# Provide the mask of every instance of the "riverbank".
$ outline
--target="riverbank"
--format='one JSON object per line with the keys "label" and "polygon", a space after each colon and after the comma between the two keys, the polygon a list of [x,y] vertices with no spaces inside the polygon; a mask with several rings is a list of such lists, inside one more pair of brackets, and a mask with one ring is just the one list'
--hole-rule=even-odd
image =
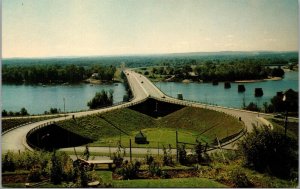
{"label": "riverbank", "polygon": [[280,77],[272,77],[270,78],[265,79],[253,80],[238,80],[233,82],[238,83],[252,83],[256,82],[271,81],[276,81],[284,79]]}

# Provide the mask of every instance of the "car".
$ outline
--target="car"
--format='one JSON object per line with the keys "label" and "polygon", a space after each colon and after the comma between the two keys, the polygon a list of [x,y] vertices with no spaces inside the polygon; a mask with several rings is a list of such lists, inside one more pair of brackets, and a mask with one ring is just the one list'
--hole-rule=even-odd
{"label": "car", "polygon": [[281,114],[278,114],[274,115],[274,118],[283,118],[285,117]]}
{"label": "car", "polygon": [[162,96],[162,98],[165,98],[165,96]]}

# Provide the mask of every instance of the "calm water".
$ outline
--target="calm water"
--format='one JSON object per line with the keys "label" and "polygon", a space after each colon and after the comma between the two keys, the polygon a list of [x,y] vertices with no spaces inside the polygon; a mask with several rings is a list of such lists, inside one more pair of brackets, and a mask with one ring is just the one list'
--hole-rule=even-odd
{"label": "calm water", "polygon": [[[246,90],[244,93],[238,93],[238,83],[231,83],[231,89],[224,89],[224,83],[220,81],[218,86],[214,86],[210,83],[188,83],[190,84],[167,82],[159,82],[155,83],[157,87],[161,89],[165,93],[176,98],[178,93],[182,93],[184,99],[186,99],[224,106],[229,107],[241,108],[243,104],[243,97],[247,106],[251,102],[257,103],[261,107],[264,102],[270,103],[270,99],[279,91],[283,91],[290,88],[294,90],[298,91],[298,72],[286,72],[284,80],[274,81],[267,81],[251,83],[244,83]],[[264,95],[259,98],[254,98],[254,92],[255,88],[262,88]]]}
{"label": "calm water", "polygon": [[[122,101],[125,93],[125,89],[123,84],[119,83],[116,87],[114,84],[106,85],[94,85],[84,84],[64,86],[60,85],[56,85],[43,87],[38,85],[34,86],[30,85],[2,85],[2,109],[9,111],[18,111],[24,106],[30,114],[40,114],[47,110],[48,112],[51,107],[61,109],[62,112],[64,108],[63,98],[65,98],[65,105],[66,111],[71,111],[88,110],[87,102],[93,98],[95,94],[103,89],[107,90],[112,89],[114,92],[114,103]],[[290,88],[294,90],[298,91],[298,72],[287,72],[284,79],[279,81],[269,81],[253,83],[245,83],[246,90],[245,93],[237,93],[237,83],[231,83],[231,89],[224,89],[224,83],[220,82],[218,86],[214,86],[210,83],[190,83],[190,84],[166,82],[159,82],[155,85],[163,90],[162,91],[171,96],[176,97],[178,93],[182,93],[184,98],[187,99],[230,107],[241,108],[242,106],[244,95],[246,104],[250,102],[258,103],[259,106],[262,106],[263,102],[270,102],[270,99],[275,95],[277,91],[283,91]],[[257,87],[262,87],[264,94],[262,98],[254,98],[254,89]]]}
{"label": "calm water", "polygon": [[87,102],[91,100],[94,96],[96,92],[99,92],[103,89],[109,91],[111,88],[114,92],[113,96],[114,98],[114,103],[122,101],[125,93],[125,89],[123,84],[119,83],[116,85],[112,84],[106,85],[95,85],[83,84],[63,86],[64,85],[50,85],[45,87],[38,85],[2,85],[2,109],[9,111],[19,111],[23,106],[27,109],[30,114],[40,114],[45,111],[49,111],[50,107],[62,109],[60,110],[64,112],[64,103],[63,98],[65,98],[65,107],[66,111],[73,111],[86,110],[88,109]]}

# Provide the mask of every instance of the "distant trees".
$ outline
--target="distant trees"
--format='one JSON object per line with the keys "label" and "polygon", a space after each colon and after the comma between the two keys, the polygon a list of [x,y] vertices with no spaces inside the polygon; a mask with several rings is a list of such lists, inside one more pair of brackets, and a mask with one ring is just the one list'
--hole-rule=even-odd
{"label": "distant trees", "polygon": [[25,116],[30,115],[27,110],[27,109],[23,107],[24,108],[19,109],[21,110],[16,112],[11,111],[7,112],[4,108],[2,111],[2,117],[11,116]]}
{"label": "distant trees", "polygon": [[177,65],[172,67],[168,65],[169,66],[164,66],[152,67],[151,72],[145,71],[144,75],[151,75],[148,77],[155,77],[154,74],[163,75],[175,75],[175,80],[191,79],[197,81],[201,80],[206,81],[224,81],[247,80],[264,79],[270,77],[284,77],[284,71],[280,67],[271,69],[273,68],[265,67],[262,63],[251,60],[245,60],[239,61],[235,60],[230,62],[224,62],[214,61],[208,60],[203,63],[197,64],[195,60],[193,61],[187,61],[184,65],[183,63],[179,66]]}
{"label": "distant trees", "polygon": [[[214,80],[223,81],[245,80],[258,79],[262,79],[266,78],[270,75],[271,76],[272,75],[273,76],[271,72],[272,69],[265,67],[262,64],[250,62],[227,63],[227,64],[223,63],[219,64],[209,61],[205,63],[206,64],[196,66],[193,71],[198,75],[198,79],[200,79],[206,81],[210,81]],[[276,74],[279,75],[281,74]],[[282,74],[281,77],[283,76]]]}
{"label": "distant trees", "polygon": [[90,109],[94,109],[99,108],[106,106],[108,106],[113,104],[113,91],[111,90],[108,92],[104,90],[100,91],[102,92],[97,92],[92,100],[87,103],[87,107],[88,105]]}
{"label": "distant trees", "polygon": [[29,66],[3,66],[2,71],[2,79],[4,83],[21,83],[23,82],[32,84],[41,83],[61,83],[65,82],[76,83],[80,82],[90,77],[94,73],[98,73],[98,79],[107,81],[111,81],[114,77],[115,72],[117,67],[113,66],[105,66],[94,65],[89,67],[77,66],[72,64],[67,66],[55,65],[49,65],[41,66],[43,65]]}

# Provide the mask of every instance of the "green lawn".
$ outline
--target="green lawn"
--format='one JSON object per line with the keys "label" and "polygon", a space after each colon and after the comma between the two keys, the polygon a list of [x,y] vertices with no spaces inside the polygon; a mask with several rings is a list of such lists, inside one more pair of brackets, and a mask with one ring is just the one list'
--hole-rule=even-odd
{"label": "green lawn", "polygon": [[[210,143],[214,140],[216,135],[221,139],[238,132],[243,128],[243,124],[235,118],[226,114],[210,110],[190,107],[185,107],[181,109],[158,119],[152,117],[127,108],[113,111],[101,114],[101,116],[110,121],[114,125],[128,133],[130,135],[121,134],[121,141],[123,146],[129,147],[129,138],[132,138],[132,147],[151,147],[155,148],[159,145],[161,149],[163,144],[166,146],[170,144],[175,148],[176,130],[178,130],[179,141],[190,143],[195,143],[196,138],[198,137],[204,141]],[[93,146],[115,146],[120,139],[120,131],[118,130],[98,115],[92,115],[72,120],[68,120],[59,122],[59,126],[78,134],[93,139],[95,142],[90,145]],[[134,136],[141,130],[147,137],[147,140],[151,143],[148,145],[139,145],[134,143]]]}
{"label": "green lawn", "polygon": [[204,178],[177,178],[175,179],[149,179],[129,180],[123,180],[113,181],[113,187],[120,188],[131,188],[135,187],[142,188],[203,188],[203,187],[207,188],[211,188],[228,187],[224,185],[213,180]]}
{"label": "green lawn", "polygon": [[126,180],[113,180],[112,177],[112,172],[108,171],[97,171],[97,174],[101,177],[103,182],[106,183],[112,183],[112,187],[121,188],[156,188],[158,187],[163,188],[167,188],[186,187],[184,188],[192,187],[197,188],[204,187],[208,188],[213,187],[211,188],[218,187],[226,187],[226,186],[211,179],[201,178],[187,178],[165,179],[148,179]]}

